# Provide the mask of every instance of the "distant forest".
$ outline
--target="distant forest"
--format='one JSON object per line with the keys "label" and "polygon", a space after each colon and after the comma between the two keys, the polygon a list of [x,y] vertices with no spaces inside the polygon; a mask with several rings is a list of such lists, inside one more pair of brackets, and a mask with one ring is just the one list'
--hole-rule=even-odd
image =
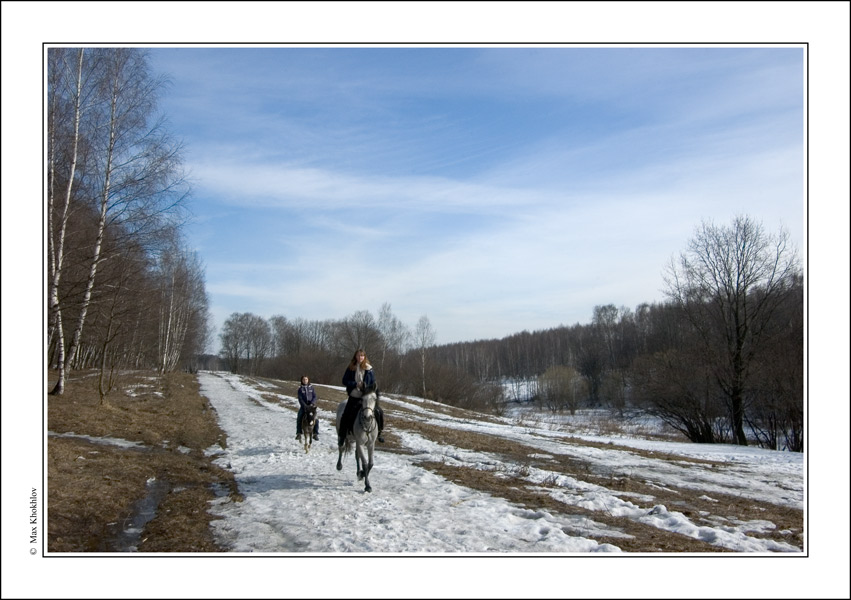
{"label": "distant forest", "polygon": [[797,256],[784,231],[770,235],[754,220],[740,215],[729,225],[700,224],[687,249],[669,263],[665,277],[668,299],[662,303],[642,304],[634,309],[607,304],[594,307],[590,323],[519,333],[500,339],[433,345],[434,332],[426,315],[411,329],[399,321],[385,302],[376,317],[363,309],[342,320],[312,321],[275,316],[268,320],[249,313],[235,313],[224,323],[221,357],[208,357],[204,363],[240,373],[295,380],[307,373],[314,382],[338,385],[354,349],[365,348],[385,392],[411,394],[465,408],[501,413],[509,402],[532,401],[542,410],[573,412],[582,408],[605,408],[621,418],[643,413],[656,416],[694,442],[747,444],[755,442],[768,449],[804,450],[804,282]]}

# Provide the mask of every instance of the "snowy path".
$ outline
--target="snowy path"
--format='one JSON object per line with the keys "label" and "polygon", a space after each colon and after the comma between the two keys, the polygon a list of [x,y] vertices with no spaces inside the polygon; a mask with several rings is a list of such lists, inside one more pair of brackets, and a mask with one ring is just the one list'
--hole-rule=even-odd
{"label": "snowy path", "polygon": [[201,392],[216,409],[222,429],[228,434],[228,447],[215,461],[234,473],[244,502],[221,498],[210,511],[221,518],[211,524],[219,542],[234,552],[294,553],[334,553],[575,552],[620,551],[615,546],[580,537],[568,536],[561,528],[568,524],[545,512],[520,509],[502,500],[453,484],[411,463],[405,456],[377,451],[371,479],[373,493],[364,493],[362,482],[356,481],[353,455],[345,457],[342,472],[335,469],[337,453],[332,414],[320,410],[320,437],[307,455],[294,438],[296,400],[292,400],[292,409],[264,401],[258,391],[241,383],[239,377],[215,373],[200,373]]}
{"label": "snowy path", "polygon": [[[356,481],[354,456],[345,456],[342,472],[335,469],[337,452],[332,413],[320,409],[320,437],[308,455],[294,438],[297,401],[270,384],[223,373],[200,373],[201,393],[209,398],[228,437],[228,449],[210,448],[217,463],[233,472],[245,501],[220,498],[210,511],[221,518],[211,523],[218,542],[232,552],[290,553],[483,553],[620,553],[618,546],[596,542],[599,538],[617,539],[628,534],[592,518],[596,514],[625,518],[643,525],[680,534],[737,552],[801,552],[802,548],[767,534],[778,529],[771,520],[736,518],[717,497],[726,495],[795,508],[803,506],[803,455],[745,447],[652,441],[633,438],[595,440],[617,443],[613,446],[576,443],[576,437],[593,437],[518,424],[506,419],[480,421],[434,413],[435,407],[418,398],[386,397],[385,402],[410,418],[419,419],[439,427],[463,429],[495,437],[508,437],[538,451],[534,457],[570,456],[602,473],[622,474],[657,489],[702,491],[703,509],[696,513],[669,509],[650,494],[619,492],[560,471],[507,461],[501,456],[439,443],[400,426],[393,431],[407,454],[383,451],[379,444],[370,479],[374,492],[365,494],[362,482]],[[418,465],[426,460],[466,469],[509,473],[564,504],[590,511],[591,517],[521,508],[497,497],[452,483]],[[710,459],[708,463],[672,460],[670,455]],[[783,529],[780,536],[794,542],[795,530]],[[642,456],[630,447],[650,451]]]}

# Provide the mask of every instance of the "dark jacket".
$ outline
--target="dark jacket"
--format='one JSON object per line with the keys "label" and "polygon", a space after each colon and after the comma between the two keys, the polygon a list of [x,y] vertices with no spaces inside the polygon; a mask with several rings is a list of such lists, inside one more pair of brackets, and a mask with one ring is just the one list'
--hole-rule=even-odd
{"label": "dark jacket", "polygon": [[[342,382],[345,387],[348,394],[351,395],[352,391],[357,387],[356,378],[356,371],[352,370],[347,367],[342,378]],[[364,388],[369,388],[375,385],[375,379],[374,372],[370,366],[364,372]]]}
{"label": "dark jacket", "polygon": [[315,405],[317,400],[317,396],[313,387],[310,383],[306,385],[300,385],[298,392],[298,400],[301,408],[305,408],[307,406]]}

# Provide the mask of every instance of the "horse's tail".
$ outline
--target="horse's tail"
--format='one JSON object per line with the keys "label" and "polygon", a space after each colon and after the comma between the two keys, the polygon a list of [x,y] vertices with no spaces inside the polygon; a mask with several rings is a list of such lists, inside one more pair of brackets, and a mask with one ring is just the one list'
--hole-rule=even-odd
{"label": "horse's tail", "polygon": [[347,438],[344,443],[343,448],[343,454],[346,455],[352,453],[353,447],[353,443],[351,439],[347,437]]}

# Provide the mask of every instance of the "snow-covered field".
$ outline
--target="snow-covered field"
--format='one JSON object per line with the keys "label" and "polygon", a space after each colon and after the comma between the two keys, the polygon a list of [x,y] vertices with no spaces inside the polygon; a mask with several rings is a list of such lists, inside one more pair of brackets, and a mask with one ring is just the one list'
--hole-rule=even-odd
{"label": "snow-covered field", "polygon": [[[220,498],[210,511],[221,518],[212,523],[217,540],[234,553],[305,554],[423,555],[446,554],[511,555],[620,554],[617,544],[596,542],[595,537],[617,538],[625,534],[592,519],[523,508],[496,497],[452,483],[419,465],[427,461],[520,475],[532,484],[546,482],[550,494],[560,502],[612,517],[623,517],[658,529],[682,534],[734,552],[764,554],[803,552],[787,531],[789,542],[758,535],[775,529],[774,523],[765,520],[733,521],[716,515],[702,524],[639,493],[632,496],[546,469],[500,463],[494,456],[434,442],[405,429],[394,429],[407,453],[383,452],[378,444],[371,480],[373,493],[364,493],[362,482],[356,481],[354,456],[344,457],[344,470],[335,470],[337,452],[332,413],[320,409],[320,437],[307,455],[295,439],[296,398],[273,392],[264,383],[225,373],[200,373],[201,393],[210,400],[228,437],[227,449],[211,448],[218,464],[234,471],[244,502]],[[705,501],[713,502],[713,495],[724,494],[801,509],[804,504],[804,455],[724,445],[701,445],[618,438],[616,444],[668,455],[681,455],[684,462],[657,459],[650,455],[568,442],[568,434],[556,427],[534,427],[510,418],[485,421],[447,416],[430,402],[414,398],[384,397],[385,410],[392,415],[395,407],[416,414],[421,422],[513,439],[535,448],[538,456],[568,455],[594,466],[597,471],[618,471],[662,489],[697,490]],[[612,442],[612,438],[585,437],[591,441]],[[694,462],[689,459],[705,459],[713,463]]]}

